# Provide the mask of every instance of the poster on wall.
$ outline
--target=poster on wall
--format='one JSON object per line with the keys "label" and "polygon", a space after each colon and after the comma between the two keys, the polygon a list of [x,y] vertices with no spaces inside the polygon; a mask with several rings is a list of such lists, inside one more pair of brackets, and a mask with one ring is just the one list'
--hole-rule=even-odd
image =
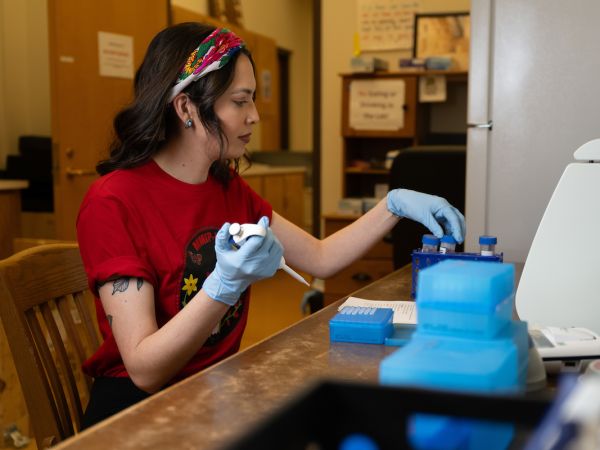
{"label": "poster on wall", "polygon": [[356,80],[351,82],[349,97],[349,127],[358,130],[398,130],[404,127],[405,80],[399,79],[393,80]]}
{"label": "poster on wall", "polygon": [[452,61],[452,68],[458,70],[468,70],[469,66],[470,22],[470,17],[468,12],[461,13],[435,14],[417,14],[415,17],[415,38],[413,55],[417,58],[424,58],[438,56],[449,57]]}
{"label": "poster on wall", "polygon": [[357,0],[357,8],[357,26],[360,51],[393,50],[409,49],[413,48],[414,28],[414,18],[420,7],[420,0]]}

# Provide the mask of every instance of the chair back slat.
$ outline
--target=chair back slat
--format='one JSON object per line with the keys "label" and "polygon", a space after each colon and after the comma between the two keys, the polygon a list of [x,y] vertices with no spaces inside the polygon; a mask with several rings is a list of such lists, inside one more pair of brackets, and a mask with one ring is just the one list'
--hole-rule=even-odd
{"label": "chair back slat", "polygon": [[[46,448],[45,443],[52,443],[59,442],[61,437],[64,433],[58,417],[58,412],[54,401],[44,401],[44,399],[52,398],[52,394],[47,377],[38,375],[44,372],[44,367],[35,345],[31,330],[24,315],[18,312],[10,298],[3,295],[0,302],[0,316],[17,371],[29,412],[30,421],[36,424],[34,430],[38,448]],[[4,278],[0,276],[0,293],[4,294],[8,292]],[[37,403],[31,403],[38,399],[43,399]]]}
{"label": "chair back slat", "polygon": [[[70,295],[61,297],[55,300],[61,320],[63,324],[66,335],[66,341],[70,343],[73,347],[74,352],[71,356],[76,367],[80,367],[90,353],[86,349],[82,338],[85,338],[79,330],[73,317],[74,312],[78,314],[76,310],[74,310],[75,306],[73,296]],[[87,390],[91,389],[91,381],[90,377],[86,376],[83,378],[87,385]]]}
{"label": "chair back slat", "polygon": [[81,430],[81,419],[83,415],[81,403],[76,383],[70,361],[54,315],[52,311],[50,302],[40,305],[40,309],[44,318],[46,327],[49,333],[49,338],[53,345],[54,353],[53,365],[52,369],[56,371],[61,380],[61,390],[63,394],[66,390],[66,396],[69,406],[68,417],[70,416],[75,423],[75,430]]}
{"label": "chair back slat", "polygon": [[46,334],[42,328],[40,319],[38,317],[39,311],[36,311],[37,308],[32,308],[24,312],[34,341],[35,348],[36,348],[43,366],[45,376],[51,391],[46,394],[53,399],[56,410],[56,414],[55,419],[61,432],[59,436],[61,439],[69,433],[73,434],[73,429],[69,425],[67,417],[68,407],[64,393],[61,385],[59,376],[53,361],[52,355],[46,339]]}
{"label": "chair back slat", "polygon": [[89,294],[86,276],[76,242],[36,246],[18,253],[0,262],[0,315],[22,387],[38,448],[43,448],[51,442],[56,444],[80,430],[83,407],[89,398],[90,380],[81,370],[81,363],[97,349],[100,341],[97,327],[92,316],[92,298]]}
{"label": "chair back slat", "polygon": [[[96,325],[97,323],[95,319],[87,305],[86,298],[83,291],[73,293],[73,299],[83,325],[85,330],[85,335],[92,349],[95,350],[100,346],[99,331]],[[87,292],[90,303],[94,306],[94,299],[90,292]]]}

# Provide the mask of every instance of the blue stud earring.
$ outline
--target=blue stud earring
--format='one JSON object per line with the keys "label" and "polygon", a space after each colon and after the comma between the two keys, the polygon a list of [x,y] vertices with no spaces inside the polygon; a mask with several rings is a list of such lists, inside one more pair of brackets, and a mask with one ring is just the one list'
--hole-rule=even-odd
{"label": "blue stud earring", "polygon": [[188,129],[186,128],[191,128],[193,124],[193,122],[191,118],[187,119],[184,125],[185,128]]}

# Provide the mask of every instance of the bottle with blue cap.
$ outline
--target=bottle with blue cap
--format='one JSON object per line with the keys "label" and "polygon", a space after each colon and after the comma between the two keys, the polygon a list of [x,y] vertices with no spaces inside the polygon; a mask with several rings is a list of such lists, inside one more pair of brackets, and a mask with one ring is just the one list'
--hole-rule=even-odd
{"label": "bottle with blue cap", "polygon": [[480,253],[483,256],[495,256],[495,247],[497,243],[497,237],[495,236],[483,235],[479,237]]}
{"label": "bottle with blue cap", "polygon": [[441,240],[434,235],[430,234],[425,234],[422,238],[422,247],[421,251],[424,252],[437,252],[438,250],[438,246]]}
{"label": "bottle with blue cap", "polygon": [[443,254],[450,253],[454,253],[456,249],[457,242],[452,235],[444,235],[441,239],[439,252]]}

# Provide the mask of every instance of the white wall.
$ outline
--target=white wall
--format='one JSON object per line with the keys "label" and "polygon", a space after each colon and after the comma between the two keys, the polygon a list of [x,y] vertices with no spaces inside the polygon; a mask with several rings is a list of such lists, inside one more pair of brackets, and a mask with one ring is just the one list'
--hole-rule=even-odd
{"label": "white wall", "polygon": [[312,151],[312,94],[313,90],[312,75],[313,42],[312,21],[312,0],[243,0],[242,3],[245,28],[274,38],[279,46],[291,51],[290,64],[290,150]]}
{"label": "white wall", "polygon": [[[312,4],[312,0],[241,0],[244,28],[249,30],[275,39],[278,46],[291,51],[290,68],[290,146],[291,150],[312,151]],[[172,4],[206,15],[208,14],[207,1],[201,2],[197,0],[172,0]]]}
{"label": "white wall", "polygon": [[0,0],[0,167],[5,168],[6,155],[18,153],[18,136],[26,134],[51,135],[48,46],[47,7],[46,0]]}
{"label": "white wall", "polygon": [[[338,201],[342,196],[342,149],[341,126],[341,79],[338,74],[349,72],[349,62],[353,54],[353,37],[356,29],[357,0],[322,0],[322,25],[321,86],[322,92],[321,131],[321,209],[323,213],[336,211]],[[470,0],[421,0],[420,12],[426,13],[439,12],[461,12],[470,10]],[[397,67],[399,57],[411,57],[411,51],[391,51],[387,52],[369,52],[369,55],[374,55],[388,60],[390,69]]]}

